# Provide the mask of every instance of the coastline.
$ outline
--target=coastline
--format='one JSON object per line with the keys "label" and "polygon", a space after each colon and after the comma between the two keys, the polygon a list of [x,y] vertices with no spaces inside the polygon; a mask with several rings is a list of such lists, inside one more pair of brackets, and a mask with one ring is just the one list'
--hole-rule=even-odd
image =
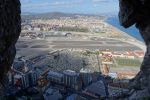
{"label": "coastline", "polygon": [[121,26],[119,21],[118,16],[115,16],[111,17],[106,17],[108,18],[104,21],[112,25],[122,31],[135,38],[138,40],[142,41],[143,43],[144,41],[142,37],[139,32],[139,30],[135,27],[137,26],[133,25],[132,26],[128,28],[123,28],[125,27]]}
{"label": "coastline", "polygon": [[[104,22],[105,23],[112,29],[117,33],[122,35],[122,38],[118,39],[124,42],[126,42],[134,45],[140,48],[145,52],[146,51],[146,47],[144,43],[144,42],[141,41],[132,36],[125,32],[121,30],[115,26],[114,26],[111,24],[107,22],[106,21],[105,19]],[[126,38],[123,38],[124,37]]]}

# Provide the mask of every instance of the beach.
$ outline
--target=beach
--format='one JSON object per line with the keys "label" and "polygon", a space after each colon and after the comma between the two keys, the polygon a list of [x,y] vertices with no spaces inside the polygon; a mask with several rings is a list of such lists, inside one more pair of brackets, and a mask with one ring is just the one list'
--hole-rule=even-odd
{"label": "beach", "polygon": [[121,38],[117,38],[120,40],[124,42],[126,42],[134,45],[140,48],[145,52],[146,51],[146,47],[143,41],[140,40],[136,38],[121,30],[115,26],[107,22],[105,22],[110,28],[111,29],[115,32],[117,33],[115,34],[119,34],[117,35],[121,36]]}

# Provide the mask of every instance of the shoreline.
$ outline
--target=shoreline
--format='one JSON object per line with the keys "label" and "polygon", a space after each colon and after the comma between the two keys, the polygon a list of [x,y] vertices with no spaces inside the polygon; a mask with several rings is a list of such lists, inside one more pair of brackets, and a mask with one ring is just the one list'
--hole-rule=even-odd
{"label": "shoreline", "polygon": [[[145,46],[144,42],[141,41],[132,36],[125,32],[116,27],[111,24],[107,22],[105,21],[107,20],[102,21],[105,23],[112,29],[117,33],[119,33],[121,35],[123,36],[121,37],[125,36],[125,38],[121,38],[118,40],[122,40],[121,41],[129,43],[134,45],[140,48],[145,52],[146,50],[146,44]],[[124,39],[128,38],[127,39],[127,40]]]}

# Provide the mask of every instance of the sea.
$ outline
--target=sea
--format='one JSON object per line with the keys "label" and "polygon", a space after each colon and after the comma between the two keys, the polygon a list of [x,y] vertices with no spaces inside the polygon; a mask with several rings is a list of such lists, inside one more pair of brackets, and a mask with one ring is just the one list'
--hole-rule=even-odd
{"label": "sea", "polygon": [[106,21],[108,23],[114,26],[122,31],[126,32],[126,33],[140,41],[143,42],[143,40],[138,30],[135,26],[136,25],[130,26],[132,27],[125,29],[127,28],[122,27],[119,23],[119,20],[117,16],[113,17],[108,17]]}

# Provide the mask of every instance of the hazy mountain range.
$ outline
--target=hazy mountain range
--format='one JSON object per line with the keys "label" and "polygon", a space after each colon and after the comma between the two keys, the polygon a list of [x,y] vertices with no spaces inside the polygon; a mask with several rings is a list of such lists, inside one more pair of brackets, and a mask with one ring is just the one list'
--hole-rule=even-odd
{"label": "hazy mountain range", "polygon": [[22,14],[22,19],[25,20],[39,19],[54,19],[52,18],[59,19],[61,17],[70,17],[75,18],[78,16],[76,15],[85,16],[98,16],[104,18],[104,16],[100,15],[96,15],[92,14],[94,15],[90,14],[76,14],[68,13],[56,12],[42,13],[31,13],[25,12],[23,13]]}

